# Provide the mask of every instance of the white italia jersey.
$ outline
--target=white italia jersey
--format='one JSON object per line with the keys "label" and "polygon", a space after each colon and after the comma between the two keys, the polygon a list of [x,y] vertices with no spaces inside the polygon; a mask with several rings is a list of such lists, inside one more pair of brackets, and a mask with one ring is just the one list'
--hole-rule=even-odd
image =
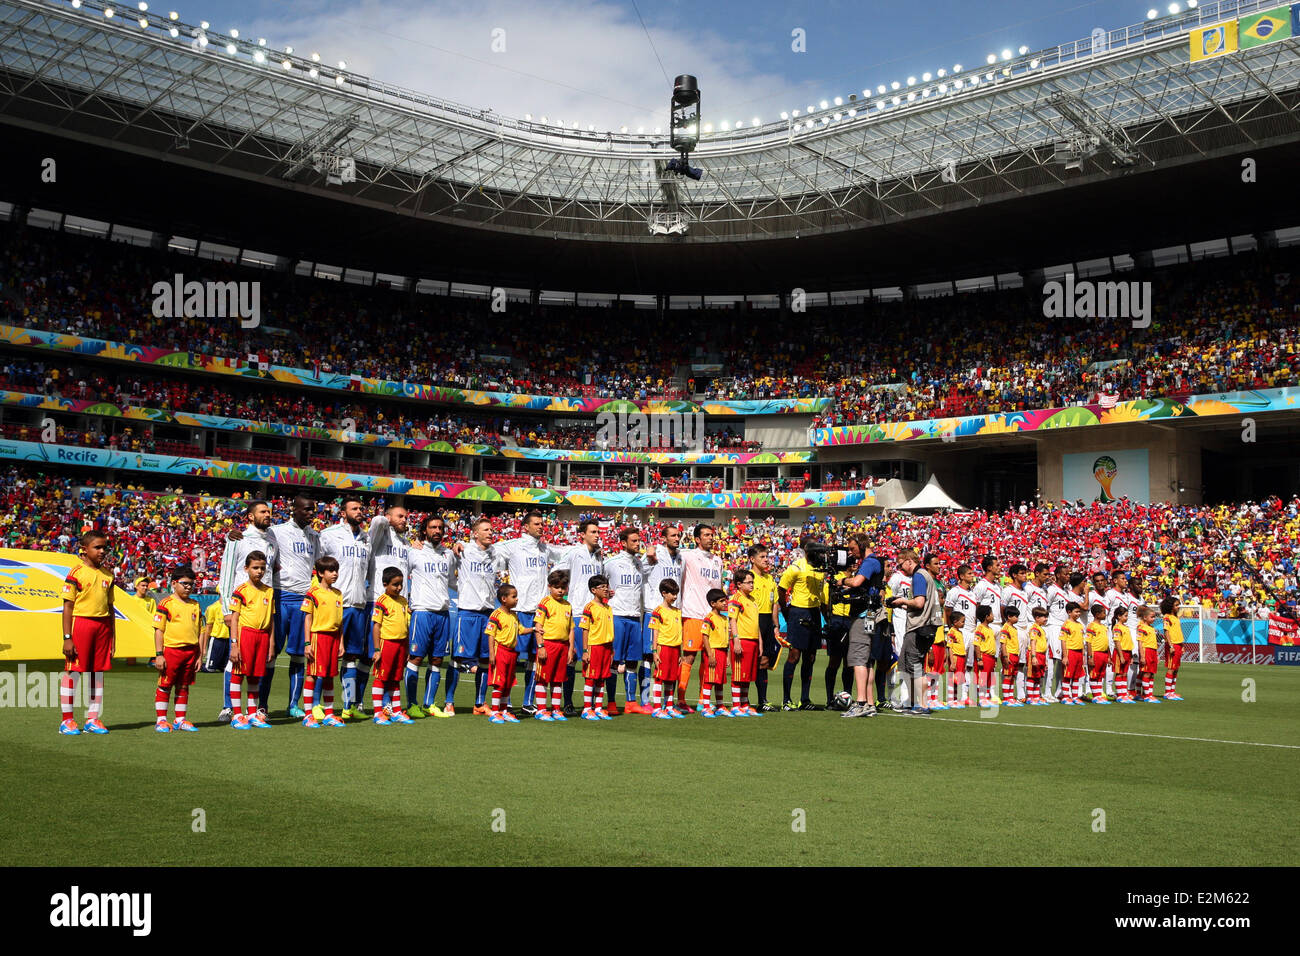
{"label": "white italia jersey", "polygon": [[964,615],[962,629],[968,648],[977,624],[976,611],[978,604],[972,591],[958,585],[949,591],[944,602],[945,606],[955,613],[959,612]]}
{"label": "white italia jersey", "polygon": [[557,569],[568,570],[570,576],[568,596],[569,602],[575,610],[575,619],[580,618],[582,610],[592,599],[589,584],[590,578],[603,573],[604,563],[599,550],[592,553],[585,544],[580,543],[566,551],[556,565]]}
{"label": "white italia jersey", "polygon": [[562,553],[539,538],[523,535],[494,546],[493,553],[503,556],[510,583],[517,589],[518,597],[515,613],[535,613],[538,604],[547,592],[546,580],[549,573],[551,562],[562,557]]}
{"label": "white italia jersey", "polygon": [[455,568],[457,584],[459,609],[478,612],[492,610],[496,603],[497,573],[502,564],[501,559],[495,554],[495,545],[486,550],[479,547],[473,540],[465,544]]}
{"label": "white italia jersey", "polygon": [[641,618],[643,611],[643,584],[644,576],[643,565],[640,557],[621,550],[604,562],[604,573],[614,591],[610,604],[612,615],[617,616]]}
{"label": "white italia jersey", "polygon": [[682,559],[681,605],[683,618],[702,620],[708,617],[711,610],[707,600],[707,594],[710,589],[722,587],[722,558],[713,553],[704,551],[701,547],[680,551]]}
{"label": "white italia jersey", "polygon": [[1003,590],[1000,585],[990,582],[985,578],[980,578],[972,590],[979,605],[992,607],[992,615],[990,626],[1000,625],[1002,621],[1001,609],[1003,602]]}
{"label": "white italia jersey", "polygon": [[311,585],[315,562],[319,554],[319,532],[309,527],[304,529],[291,520],[271,527],[268,534],[275,541],[278,557],[275,568],[274,585],[275,589],[305,596]]}
{"label": "white italia jersey", "polygon": [[343,520],[320,533],[320,555],[333,557],[339,562],[339,576],[335,586],[342,593],[344,604],[349,607],[364,607],[368,601],[367,582],[370,565],[369,535],[359,529],[354,533],[349,523]]}
{"label": "white italia jersey", "polygon": [[248,554],[258,550],[266,556],[268,575],[262,581],[273,586],[273,570],[279,555],[274,539],[250,524],[242,530],[242,540],[226,542],[219,574],[218,589],[223,609],[227,613],[231,611],[230,600],[235,589],[249,580],[245,563]]}
{"label": "white italia jersey", "polygon": [[418,549],[411,549],[408,556],[409,572],[408,584],[411,610],[443,612],[449,610],[450,600],[449,594],[451,578],[455,571],[457,559],[451,549],[444,546],[434,548],[427,545]]}
{"label": "white italia jersey", "polygon": [[658,587],[663,580],[670,579],[677,583],[680,589],[682,578],[682,550],[678,550],[675,556],[670,553],[666,545],[660,544],[655,546],[656,563],[646,565],[643,586],[643,607],[648,611],[658,607],[663,600]]}
{"label": "white italia jersey", "polygon": [[395,531],[386,517],[381,515],[372,519],[369,531],[369,539],[373,564],[370,574],[369,599],[373,602],[384,592],[383,575],[387,568],[396,568],[403,576],[402,595],[410,597],[409,560],[411,550],[406,539]]}

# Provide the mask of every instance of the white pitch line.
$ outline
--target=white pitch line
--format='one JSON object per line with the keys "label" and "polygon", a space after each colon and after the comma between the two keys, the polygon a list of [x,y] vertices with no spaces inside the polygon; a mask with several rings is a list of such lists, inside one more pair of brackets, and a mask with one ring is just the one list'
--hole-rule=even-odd
{"label": "white pitch line", "polygon": [[1070,731],[1117,735],[1198,742],[1207,742],[1236,745],[1300,750],[1300,745],[1243,741],[1156,734],[1091,728],[1052,725],[1030,724],[985,719],[979,720],[961,720],[940,718],[938,722],[950,722],[956,724],[977,724],[991,726],[1007,726],[1065,730]]}

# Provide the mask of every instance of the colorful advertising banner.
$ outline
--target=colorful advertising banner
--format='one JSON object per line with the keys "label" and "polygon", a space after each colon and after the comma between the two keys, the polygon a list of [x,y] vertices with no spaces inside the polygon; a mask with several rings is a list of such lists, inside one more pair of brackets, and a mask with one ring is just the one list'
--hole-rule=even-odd
{"label": "colorful advertising banner", "polygon": [[659,414],[703,411],[717,415],[811,414],[829,407],[829,397],[779,399],[714,401],[702,406],[679,400],[634,400],[587,397],[574,398],[485,391],[456,387],[355,377],[344,373],[324,372],[207,356],[195,352],[125,344],[42,330],[0,325],[0,341],[12,345],[74,352],[87,357],[148,364],[308,386],[448,404],[582,414],[636,410]]}
{"label": "colorful advertising banner", "polygon": [[1298,631],[1299,622],[1293,618],[1271,613],[1268,619],[1268,642],[1274,645],[1293,646],[1300,645],[1300,635]]}
{"label": "colorful advertising banner", "polygon": [[844,507],[869,507],[874,505],[874,490],[869,490],[793,493],[751,493],[727,492],[716,494],[675,494],[660,492],[623,492],[571,491],[565,495],[565,504],[572,505],[606,508],[657,508],[725,509],[734,508],[759,509],[775,508],[796,509],[814,509]]}
{"label": "colorful advertising banner", "polygon": [[803,508],[860,507],[874,505],[874,491],[842,491],[786,493],[671,494],[648,492],[572,492],[565,494],[556,489],[520,487],[499,489],[482,484],[415,480],[400,476],[382,476],[324,471],[310,467],[247,463],[46,444],[35,442],[0,440],[0,459],[232,480],[392,494],[529,504],[574,505],[621,508],[663,507],[700,508]]}
{"label": "colorful advertising banner", "polygon": [[[69,571],[82,562],[77,556],[63,553],[0,548],[0,660],[62,660],[62,585]],[[152,619],[142,600],[114,587],[114,609],[116,640],[114,657],[151,657],[154,652]],[[57,697],[48,706],[57,704]]]}
{"label": "colorful advertising banner", "polygon": [[1284,387],[1245,392],[1220,393],[1192,396],[1184,401],[1167,398],[1142,399],[1120,402],[1109,408],[1096,404],[1065,408],[1022,411],[941,419],[920,420],[898,423],[840,426],[812,430],[814,447],[821,447],[928,439],[950,441],[965,437],[1171,419],[1261,413],[1272,411],[1300,410],[1300,387]]}
{"label": "colorful advertising banner", "polygon": [[582,451],[542,448],[503,448],[500,453],[503,457],[538,460],[564,460],[589,463],[666,465],[683,464],[722,465],[796,464],[808,463],[814,459],[813,451],[771,452],[668,452]]}
{"label": "colorful advertising banner", "polygon": [[[276,435],[288,438],[328,440],[363,446],[484,457],[501,457],[525,460],[561,461],[565,460],[614,464],[642,464],[663,465],[686,464],[726,465],[767,464],[799,464],[814,460],[812,451],[778,452],[619,452],[585,451],[550,448],[504,448],[499,450],[489,445],[422,438],[403,439],[375,434],[276,422],[259,422],[237,418],[147,408],[81,400],[53,398],[26,392],[0,390],[0,404],[34,409],[103,416],[184,426]],[[31,427],[31,437],[38,437],[39,428]]]}
{"label": "colorful advertising banner", "polygon": [[1131,501],[1142,504],[1149,504],[1149,473],[1148,450],[1144,448],[1069,454],[1062,455],[1063,475],[1063,487],[1062,496],[1065,500],[1108,503],[1126,497]]}

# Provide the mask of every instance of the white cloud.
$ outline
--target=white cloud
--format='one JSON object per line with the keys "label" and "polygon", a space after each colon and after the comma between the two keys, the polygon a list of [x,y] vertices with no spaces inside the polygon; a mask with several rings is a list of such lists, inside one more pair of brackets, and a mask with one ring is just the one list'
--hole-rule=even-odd
{"label": "white cloud", "polygon": [[[324,65],[346,60],[349,70],[392,84],[517,118],[529,114],[615,130],[622,126],[666,127],[672,77],[687,72],[699,77],[706,122],[775,120],[780,110],[806,100],[813,91],[788,82],[777,71],[782,56],[792,56],[782,42],[765,49],[698,30],[687,14],[672,27],[646,21],[669,78],[667,82],[631,5],[575,0],[549,0],[543,5],[522,0],[428,4],[409,0],[351,0],[325,8],[299,3],[276,3],[275,14],[252,23],[244,35],[265,36],[275,49],[291,44],[299,55],[319,51]],[[493,52],[494,29],[503,30],[504,52]]]}

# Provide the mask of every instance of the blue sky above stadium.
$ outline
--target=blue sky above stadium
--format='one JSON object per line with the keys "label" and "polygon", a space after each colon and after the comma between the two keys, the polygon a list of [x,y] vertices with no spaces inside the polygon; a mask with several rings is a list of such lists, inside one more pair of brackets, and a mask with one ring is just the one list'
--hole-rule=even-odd
{"label": "blue sky above stadium", "polygon": [[[198,5],[179,9],[186,21],[210,20],[213,29],[266,37],[270,45],[317,52],[331,66],[341,60],[358,73],[513,117],[540,116],[607,129],[665,126],[671,77],[686,71],[699,77],[707,123],[769,121],[789,110],[943,69],[983,65],[987,54],[1026,45],[1035,50],[1086,37],[1097,26],[1114,29],[1143,21],[1151,4],[1145,0],[1002,0],[985,4],[968,0],[932,0],[926,3],[783,2],[724,0],[698,3],[670,0],[486,0],[432,3],[419,0],[234,0],[221,3],[187,0]],[[802,30],[804,52],[796,52],[796,30]]]}

